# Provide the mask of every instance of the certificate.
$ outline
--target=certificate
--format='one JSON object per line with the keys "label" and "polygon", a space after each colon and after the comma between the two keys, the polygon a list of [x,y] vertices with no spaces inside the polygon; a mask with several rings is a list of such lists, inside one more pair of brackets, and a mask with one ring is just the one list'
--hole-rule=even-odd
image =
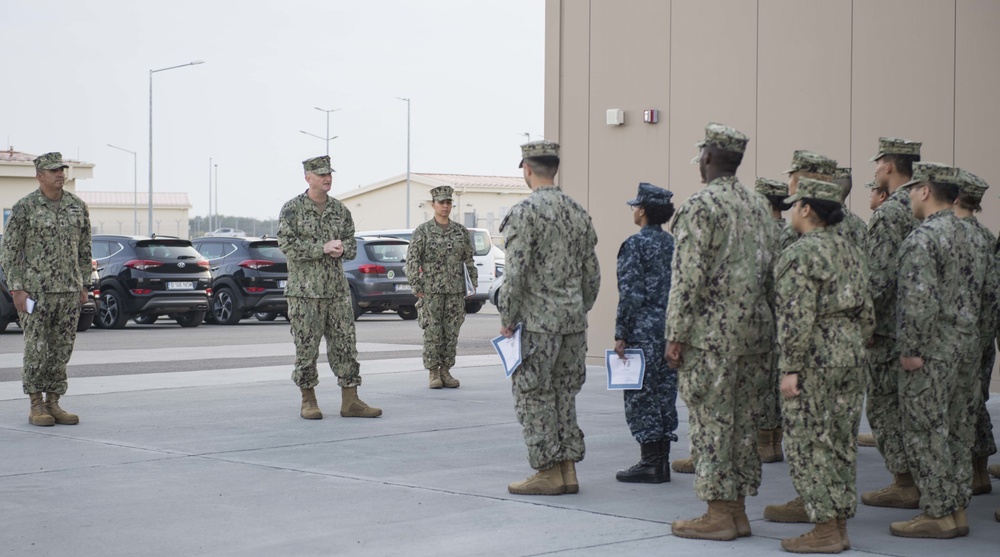
{"label": "certificate", "polygon": [[641,349],[625,349],[625,359],[619,358],[615,350],[606,350],[607,384],[608,390],[640,390],[643,385],[645,363],[644,354]]}
{"label": "certificate", "polygon": [[500,357],[503,365],[506,377],[510,378],[522,361],[521,352],[521,325],[519,322],[513,329],[513,333],[511,337],[507,338],[501,335],[492,340],[493,346]]}

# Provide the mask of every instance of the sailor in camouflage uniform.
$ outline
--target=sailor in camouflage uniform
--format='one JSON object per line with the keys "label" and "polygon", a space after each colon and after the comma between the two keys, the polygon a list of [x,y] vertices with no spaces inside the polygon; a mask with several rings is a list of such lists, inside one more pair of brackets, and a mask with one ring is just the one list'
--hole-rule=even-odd
{"label": "sailor in camouflage uniform", "polygon": [[509,338],[520,324],[522,362],[511,377],[517,417],[522,426],[530,465],[538,472],[524,481],[511,483],[507,488],[512,494],[553,495],[579,492],[575,466],[585,455],[584,435],[577,423],[575,400],[586,378],[587,314],[596,300],[600,283],[600,271],[595,250],[597,236],[589,216],[583,207],[553,183],[559,164],[559,144],[547,141],[534,141],[521,146],[523,175],[532,193],[512,208],[501,226],[507,246],[505,277],[500,300],[501,334]]}
{"label": "sailor in camouflage uniform", "polygon": [[[821,180],[831,180],[837,167],[837,161],[828,157],[811,151],[797,150],[793,152],[791,167],[784,172],[789,175],[789,194],[795,195],[799,179],[806,178]],[[782,250],[786,248],[799,238],[790,223],[786,223],[780,239],[780,245]]]}
{"label": "sailor in camouflage uniform", "polygon": [[842,187],[842,195],[841,202],[846,217],[834,227],[838,234],[843,236],[853,245],[859,248],[863,253],[867,253],[867,225],[865,221],[852,212],[847,204],[847,200],[853,188],[852,169],[848,167],[837,167],[834,172],[830,181]]}
{"label": "sailor in camouflage uniform", "polygon": [[924,221],[903,241],[899,251],[897,323],[897,343],[903,372],[899,377],[899,400],[904,442],[911,471],[920,493],[920,504],[924,512],[912,520],[892,523],[889,530],[895,536],[929,538],[952,538],[969,533],[964,511],[971,494],[971,432],[962,432],[972,427],[966,389],[971,390],[976,367],[967,361],[969,346],[978,346],[978,322],[985,268],[976,262],[980,257],[966,225],[956,218],[952,209],[962,184],[958,169],[934,163],[919,163],[914,166],[914,179],[900,187],[910,195],[913,214]]}
{"label": "sailor in camouflage uniform", "polygon": [[678,423],[676,406],[677,388],[677,372],[669,367],[664,357],[666,308],[670,290],[671,264],[674,248],[672,235],[662,229],[662,224],[668,222],[673,214],[672,192],[647,183],[640,183],[636,197],[627,203],[632,206],[634,223],[642,228],[640,232],[629,237],[620,247],[617,258],[617,272],[619,297],[615,329],[615,352],[622,358],[626,349],[641,349],[645,357],[645,374],[641,390],[624,390],[625,417],[633,436],[640,445],[641,457],[637,464],[616,474],[617,481],[637,483],[661,483],[670,481],[668,463],[671,442],[677,440],[675,433]]}
{"label": "sailor in camouflage uniform", "polygon": [[998,452],[992,430],[991,418],[986,406],[996,353],[995,344],[1000,313],[998,298],[1000,291],[1000,270],[995,252],[996,238],[991,231],[976,218],[975,213],[982,211],[981,200],[989,185],[970,171],[960,170],[962,186],[960,195],[954,207],[955,214],[968,228],[977,250],[981,254],[980,263],[986,268],[982,271],[985,277],[978,322],[978,344],[969,347],[970,353],[967,359],[974,366],[967,377],[972,383],[966,391],[971,414],[976,421],[971,435],[973,476],[971,495],[989,494],[993,489],[987,469],[988,457]]}
{"label": "sailor in camouflage uniform", "polygon": [[738,182],[736,174],[749,138],[731,127],[710,122],[706,127],[704,139],[696,145],[701,149],[699,168],[705,188],[691,196],[679,209],[672,228],[676,240],[667,318],[668,361],[678,372],[679,390],[690,411],[690,435],[696,474],[694,482],[695,494],[709,505],[706,515],[693,520],[677,520],[671,525],[674,535],[693,539],[728,540],[752,534],[745,510],[745,497],[755,495],[761,479],[761,465],[756,445],[759,398],[770,383],[774,324],[768,293],[772,284],[772,258],[778,242],[769,223],[772,218],[767,201]]}
{"label": "sailor in camouflage uniform", "polygon": [[419,324],[423,330],[423,366],[429,370],[429,385],[430,389],[458,388],[461,383],[449,373],[454,366],[459,332],[465,319],[466,275],[474,287],[478,285],[478,276],[473,258],[473,248],[469,232],[464,226],[450,219],[453,190],[451,186],[440,186],[431,190],[434,218],[418,226],[414,231],[407,251],[405,272],[418,300],[417,304]]}
{"label": "sailor in camouflage uniform", "polygon": [[319,382],[316,363],[320,341],[326,338],[328,362],[338,381],[342,396],[341,417],[378,417],[382,412],[379,408],[370,407],[357,397],[357,387],[361,384],[360,367],[357,357],[355,330],[350,290],[343,271],[342,261],[354,259],[357,249],[354,224],[350,211],[338,200],[328,195],[332,182],[330,157],[322,156],[303,161],[307,190],[286,203],[281,210],[277,235],[279,244],[288,261],[288,279],[285,295],[288,301],[288,316],[296,349],[295,367],[291,377],[302,393],[301,416],[306,419],[322,419],[314,389]]}
{"label": "sailor in camouflage uniform", "polygon": [[[4,269],[24,335],[24,350],[22,376],[23,390],[30,398],[29,423],[37,426],[72,425],[79,423],[79,417],[63,410],[57,402],[67,391],[66,366],[72,354],[81,307],[88,299],[91,280],[91,227],[87,205],[77,196],[64,189],[67,165],[58,151],[38,156],[34,161],[39,188],[15,203],[5,227],[0,254],[0,266]],[[29,311],[29,300],[35,303]]]}
{"label": "sailor in camouflage uniform", "polygon": [[894,476],[893,484],[876,491],[862,493],[862,503],[872,506],[918,509],[920,494],[911,474],[903,441],[902,422],[899,406],[899,379],[901,372],[896,341],[897,280],[899,265],[899,247],[907,236],[920,222],[912,214],[909,195],[898,188],[912,178],[912,164],[920,160],[921,143],[902,139],[881,137],[879,141],[879,151],[871,160],[876,163],[875,180],[879,188],[885,188],[891,195],[873,214],[869,222],[867,247],[870,291],[876,311],[876,330],[869,348],[869,375],[866,414],[879,450],[885,460],[886,467]]}
{"label": "sailor in camouflage uniform", "polygon": [[[802,237],[783,252],[775,265],[777,339],[784,400],[785,438],[793,483],[800,496],[794,506],[804,508],[807,521],[816,524],[814,529],[801,537],[782,540],[783,549],[794,552],[838,553],[850,547],[845,524],[856,512],[856,432],[860,419],[865,377],[865,345],[874,327],[874,313],[867,286],[863,252],[835,229],[844,216],[841,185],[803,177],[789,202],[794,204],[790,212],[792,225]],[[765,518],[769,518],[770,506],[765,511]]]}

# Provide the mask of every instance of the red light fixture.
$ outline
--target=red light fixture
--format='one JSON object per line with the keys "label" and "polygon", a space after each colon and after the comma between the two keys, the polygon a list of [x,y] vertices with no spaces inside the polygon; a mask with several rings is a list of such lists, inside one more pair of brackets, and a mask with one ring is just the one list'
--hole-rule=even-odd
{"label": "red light fixture", "polygon": [[124,266],[136,270],[147,270],[158,267],[162,266],[162,262],[158,261],[150,260],[130,260],[125,263]]}
{"label": "red light fixture", "polygon": [[245,260],[237,264],[241,267],[256,270],[266,267],[274,266],[275,265],[274,261],[250,259],[252,260]]}
{"label": "red light fixture", "polygon": [[372,274],[386,274],[386,269],[384,266],[371,264],[361,264],[358,269],[360,273],[365,275]]}

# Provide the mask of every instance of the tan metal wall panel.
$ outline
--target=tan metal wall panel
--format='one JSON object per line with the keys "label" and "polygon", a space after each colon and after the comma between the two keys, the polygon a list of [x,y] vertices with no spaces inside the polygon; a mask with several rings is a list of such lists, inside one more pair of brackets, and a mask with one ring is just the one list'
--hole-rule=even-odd
{"label": "tan metal wall panel", "polygon": [[[559,180],[565,191],[588,208],[588,193],[590,181],[589,165],[590,63],[590,0],[575,0],[561,2],[561,68],[560,77],[561,103],[559,109],[559,127],[555,134],[561,145],[561,165]],[[547,127],[546,134],[549,139],[550,131]]]}
{"label": "tan metal wall panel", "polygon": [[[954,138],[955,1],[929,0],[875,0],[854,2],[853,102],[852,159],[860,185],[872,176],[875,165],[867,161],[876,152],[878,136],[900,137],[923,142],[922,160],[951,164]],[[866,207],[858,209],[858,214],[867,220],[871,213]]]}
{"label": "tan metal wall panel", "polygon": [[562,37],[562,0],[546,0],[545,7],[545,60],[544,77],[545,81],[544,100],[544,127],[543,131],[545,138],[555,141],[559,141],[559,131],[562,85],[561,75],[562,69],[561,59],[562,53],[561,45]]}
{"label": "tan metal wall panel", "polygon": [[[603,271],[601,292],[592,315],[601,317],[590,320],[590,345],[594,354],[614,345],[614,317],[618,299],[615,266],[617,252],[623,239],[638,231],[626,202],[634,196],[638,183],[644,180],[668,188],[668,163],[669,129],[666,112],[669,106],[669,32],[669,3],[640,0],[593,0],[591,4],[590,127],[589,167],[590,175],[589,205],[599,240],[597,249]],[[625,125],[607,126],[607,109],[622,109],[625,114]],[[660,124],[643,123],[644,109],[657,109],[663,112]]]}

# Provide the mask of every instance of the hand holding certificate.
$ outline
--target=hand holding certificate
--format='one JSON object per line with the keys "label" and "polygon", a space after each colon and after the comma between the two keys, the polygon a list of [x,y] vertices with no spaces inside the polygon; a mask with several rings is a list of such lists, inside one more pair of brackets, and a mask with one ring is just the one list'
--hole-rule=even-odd
{"label": "hand holding certificate", "polygon": [[606,350],[607,384],[608,390],[641,390],[643,385],[645,363],[643,350],[639,349],[626,349],[624,353],[625,357],[621,358],[612,350]]}
{"label": "hand holding certificate", "polygon": [[513,334],[508,339],[502,335],[495,338],[491,341],[503,364],[506,377],[510,378],[513,373],[521,363],[521,324],[519,323],[513,327]]}

